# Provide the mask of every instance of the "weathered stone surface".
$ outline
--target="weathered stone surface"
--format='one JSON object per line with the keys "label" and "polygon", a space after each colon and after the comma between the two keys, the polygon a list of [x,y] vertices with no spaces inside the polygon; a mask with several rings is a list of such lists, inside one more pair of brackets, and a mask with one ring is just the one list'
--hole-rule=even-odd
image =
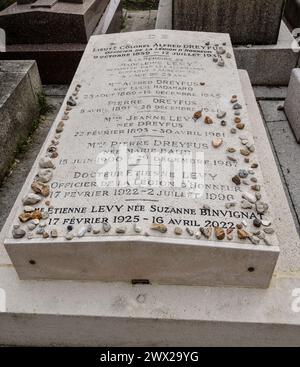
{"label": "weathered stone surface", "polygon": [[[102,16],[92,5],[87,11],[87,6],[95,0],[90,0],[85,4],[59,4],[59,8],[66,9],[66,14],[57,14],[49,9],[44,10],[42,18],[35,16],[36,10],[30,9],[21,13],[14,14],[15,4],[0,13],[0,20],[3,14],[3,22],[13,36],[12,44],[7,44],[6,48],[6,52],[0,52],[0,59],[7,60],[18,60],[23,59],[36,60],[43,84],[69,84],[72,80],[86,46],[86,42],[81,42],[79,38],[88,39],[90,35],[94,35],[120,32],[122,20],[122,2],[119,0],[110,0]],[[33,34],[29,38],[27,32],[18,35],[20,27],[24,28],[28,27]],[[65,22],[65,17],[69,16],[67,9],[70,7],[73,9],[72,20]],[[58,43],[63,38],[68,38],[71,43]],[[100,6],[108,0],[98,0],[94,2]],[[76,23],[76,27],[70,27],[66,28],[66,23]],[[75,32],[78,27],[85,27],[85,31]],[[53,38],[54,43],[45,43],[48,38]],[[45,28],[42,19],[50,20]],[[23,5],[18,8],[27,9],[30,5]],[[41,32],[37,32],[35,25],[41,28]],[[33,43],[34,40],[40,39],[40,43]],[[85,18],[81,14],[86,11]],[[32,21],[29,25],[28,16]],[[41,40],[43,33],[46,38]],[[53,34],[59,35],[54,39]],[[21,43],[21,38],[25,42]],[[48,33],[50,28],[52,32]],[[66,32],[67,36],[63,36]]]}
{"label": "weathered stone surface", "polygon": [[[231,179],[239,170],[249,168],[239,155],[241,131],[231,135],[231,124],[222,127],[216,116],[219,111],[225,111],[229,122],[236,116],[234,106],[238,107],[241,120],[245,122],[244,135],[252,142],[251,124],[240,86],[234,58],[226,60],[223,68],[211,61],[215,51],[206,42],[224,44],[225,49],[232,52],[229,37],[225,35],[153,31],[134,33],[114,36],[93,37],[51,131],[31,174],[35,177],[39,169],[38,165],[47,153],[47,149],[55,134],[56,127],[66,109],[66,103],[74,92],[78,92],[75,106],[70,111],[57,148],[60,159],[56,161],[53,176],[49,183],[51,190],[51,206],[44,200],[38,205],[43,209],[49,208],[48,226],[52,226],[54,221],[59,233],[58,239],[33,238],[38,252],[39,245],[48,251],[64,249],[68,261],[59,260],[66,266],[56,266],[55,275],[50,275],[49,266],[53,259],[49,252],[40,262],[39,274],[46,273],[48,277],[83,277],[87,279],[124,280],[145,278],[153,281],[186,284],[192,283],[233,284],[267,287],[278,255],[275,236],[272,240],[276,247],[257,250],[249,240],[239,240],[236,228],[242,213],[250,227],[256,214],[254,205],[247,211],[240,207],[241,194],[245,188],[242,184],[235,186]],[[165,172],[166,185],[155,187],[152,194],[138,185],[125,190],[113,184],[102,187],[101,171],[96,182],[95,174],[99,168],[95,158],[99,151],[99,144],[108,147],[112,153],[129,143],[133,150],[143,152],[145,147],[150,147],[159,153],[166,152],[170,154],[174,149],[182,155],[185,150],[204,153],[207,163],[205,177],[207,187],[204,193],[191,191],[193,186],[169,188],[169,175]],[[151,77],[154,65],[165,68],[165,60],[157,60],[161,39],[166,44],[173,45],[166,60],[176,58],[180,72],[172,68],[166,81],[161,70]],[[77,234],[81,226],[109,223],[112,230],[97,236],[88,231],[78,238]],[[192,87],[192,96],[187,96],[178,89],[176,98],[159,89],[162,84],[179,85]],[[224,239],[216,240],[213,229],[220,226],[224,229],[232,228],[230,243]],[[178,236],[174,229],[179,226],[183,228],[188,227],[198,234],[200,227],[203,236],[199,239],[184,231]],[[236,146],[236,162],[227,161],[227,146]],[[6,242],[7,248],[16,247],[15,255],[20,256],[18,241],[8,238]],[[24,265],[22,276],[38,276],[32,266]],[[221,136],[224,142],[217,150],[212,147],[211,142],[215,136]],[[263,184],[262,173],[258,167],[257,177],[262,187],[263,200],[267,200]],[[134,135],[143,127],[145,115],[150,125],[143,135]],[[257,267],[257,271],[250,276],[248,270],[250,259]],[[136,236],[133,223],[142,227],[144,236]],[[193,115],[202,108],[206,112],[195,123]],[[169,126],[168,133],[160,130],[155,132],[157,119],[161,121],[162,130]],[[238,202],[237,207],[225,210],[225,202]],[[100,256],[108,259],[110,266],[99,266]],[[75,236],[65,241],[68,225]],[[256,153],[249,152],[249,160],[257,161]],[[143,79],[142,95],[130,92],[138,90]],[[202,171],[197,173],[197,184],[201,183]],[[169,125],[175,115],[178,123]],[[124,225],[128,230],[116,234]],[[77,258],[82,253],[79,248],[84,252],[84,260]],[[211,124],[204,124],[207,117],[211,118]],[[233,95],[237,96],[234,104],[230,102]],[[169,251],[175,254],[170,262]],[[130,132],[126,126],[131,120]],[[154,64],[148,64],[149,60],[155,60]],[[215,250],[218,256],[210,256]],[[110,168],[109,175],[116,173]],[[240,214],[234,217],[229,212]],[[221,92],[220,98],[213,97]],[[135,59],[135,68],[131,67]]]}
{"label": "weathered stone surface", "polygon": [[284,105],[284,109],[289,122],[297,140],[300,144],[300,102],[299,104],[300,98],[300,69],[294,68],[292,72],[286,99]]}
{"label": "weathered stone surface", "polygon": [[0,181],[2,180],[13,160],[17,146],[21,142],[26,139],[34,121],[38,118],[39,114],[38,95],[41,91],[41,84],[37,67],[35,62],[31,61],[0,61],[0,122],[1,126],[0,133]]}
{"label": "weathered stone surface", "polygon": [[173,19],[174,29],[182,30],[229,33],[233,44],[276,44],[277,42],[284,4],[285,0],[193,0],[174,0]]}
{"label": "weathered stone surface", "polygon": [[[299,48],[294,38],[285,23],[282,20],[277,43],[273,45],[252,45],[252,47],[243,46],[239,45],[234,47],[234,52],[237,64],[239,69],[247,70],[251,79],[252,85],[284,86],[288,85],[292,69],[298,66],[299,53],[294,51],[295,48]],[[160,0],[160,4],[156,24],[156,29],[173,29],[172,18],[172,0]],[[290,48],[292,44],[294,48]]]}
{"label": "weathered stone surface", "polygon": [[286,0],[285,12],[285,16],[292,28],[299,28],[300,26],[300,0]]}
{"label": "weathered stone surface", "polygon": [[21,6],[16,3],[7,8],[0,13],[0,27],[6,31],[7,45],[18,44],[48,44],[81,43],[85,44],[93,33],[110,0],[86,0],[84,6],[80,6],[77,4],[59,2],[48,8],[44,8],[33,9],[31,4]]}

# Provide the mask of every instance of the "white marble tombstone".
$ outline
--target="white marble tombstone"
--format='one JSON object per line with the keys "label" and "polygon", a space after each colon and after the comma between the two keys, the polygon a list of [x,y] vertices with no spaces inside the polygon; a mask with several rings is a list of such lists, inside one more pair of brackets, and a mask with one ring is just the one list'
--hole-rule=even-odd
{"label": "white marble tombstone", "polygon": [[95,36],[91,38],[58,116],[13,208],[15,218],[4,244],[21,279],[67,279],[146,282],[150,283],[229,286],[268,287],[279,254],[279,250],[259,162],[261,158],[256,156],[251,128],[229,36],[225,34],[154,30],[122,34]]}

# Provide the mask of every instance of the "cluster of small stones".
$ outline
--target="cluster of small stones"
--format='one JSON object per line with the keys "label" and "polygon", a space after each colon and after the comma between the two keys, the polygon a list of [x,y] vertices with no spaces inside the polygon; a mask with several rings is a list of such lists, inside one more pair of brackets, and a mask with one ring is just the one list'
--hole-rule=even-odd
{"label": "cluster of small stones", "polygon": [[41,210],[35,206],[40,205],[45,200],[44,204],[49,208],[52,208],[51,202],[48,198],[50,195],[50,188],[49,184],[53,176],[53,172],[55,169],[55,165],[54,161],[59,155],[58,151],[61,135],[64,131],[65,121],[69,119],[69,115],[72,110],[77,104],[78,94],[82,85],[77,84],[74,91],[67,101],[61,120],[56,127],[55,132],[50,144],[47,148],[46,153],[39,161],[39,169],[31,185],[31,192],[24,196],[22,200],[23,207],[23,211],[18,218],[20,223],[13,225],[12,233],[14,239],[18,239],[23,238],[26,234],[28,239],[32,239],[35,235],[39,235],[45,238],[54,238],[58,237],[58,231],[55,227],[48,228],[47,218],[49,218],[49,214],[48,210]]}
{"label": "cluster of small stones", "polygon": [[[47,211],[43,212],[33,206],[50,196],[49,182],[52,178],[55,166],[52,160],[58,157],[58,149],[59,141],[70,113],[77,104],[78,94],[82,85],[78,84],[72,94],[68,99],[61,121],[56,126],[55,135],[48,148],[46,156],[39,160],[40,170],[31,186],[32,192],[23,198],[23,212],[19,216],[20,222],[27,224],[27,235],[28,239],[33,238],[33,230],[44,238],[50,237],[55,238],[59,236],[56,228],[52,228],[48,232],[46,219],[50,216]],[[226,147],[227,159],[233,162],[239,161],[233,154],[239,151],[244,158],[244,162],[251,165],[249,169],[240,169],[232,179],[235,185],[245,185],[251,187],[252,192],[243,192],[240,205],[242,209],[256,210],[257,214],[264,215],[268,210],[268,205],[261,200],[260,186],[255,176],[255,170],[259,164],[250,161],[250,156],[256,149],[246,136],[239,136],[241,145],[239,149],[232,147]],[[232,241],[236,230],[239,240],[249,239],[252,244],[257,245],[261,242],[267,245],[271,245],[266,236],[275,234],[270,221],[256,218],[253,222],[254,231],[247,230],[248,224],[245,220],[235,227],[224,229],[220,227],[203,227],[195,229],[185,228],[187,234],[192,238],[201,239],[211,239],[214,235],[217,240],[221,241],[225,239]],[[79,238],[88,235],[97,235],[112,232],[112,226],[106,221],[101,227],[94,227],[90,224],[82,226],[76,229],[71,225],[67,225],[65,236],[66,240],[71,240],[75,237]],[[243,106],[238,101],[238,97],[234,94],[230,100],[234,115],[234,126],[229,130],[233,135],[245,128],[245,124],[239,116]],[[224,57],[231,58],[231,54],[225,50],[226,42],[222,46],[214,45],[217,51],[212,60],[220,67],[225,66]],[[207,115],[203,117],[203,109],[195,112],[193,118],[195,122],[202,118],[204,123],[209,125],[215,122],[213,118]],[[17,223],[12,232],[14,238],[22,238],[26,235],[26,231]],[[149,230],[164,234],[168,232],[168,227],[164,224],[153,224]],[[223,127],[227,126],[226,111],[218,111],[216,118]],[[145,231],[139,225],[133,224],[133,232],[149,237],[149,232]],[[224,145],[223,138],[215,137],[212,141],[213,148],[217,149]],[[127,227],[122,225],[114,229],[115,234],[127,234]],[[174,227],[174,234],[179,237],[184,233],[182,228]],[[236,202],[225,203],[226,210],[237,206]],[[51,208],[51,203],[48,199],[44,204]],[[210,210],[209,205],[203,205],[203,209]],[[211,45],[208,41],[205,45]],[[205,85],[204,81],[201,85]]]}
{"label": "cluster of small stones", "polygon": [[[242,157],[246,168],[240,168],[236,174],[231,179],[235,185],[248,188],[248,191],[244,190],[241,196],[240,205],[243,210],[254,210],[258,215],[253,221],[252,226],[253,230],[248,230],[248,223],[244,221],[236,226],[236,228],[230,228],[225,230],[219,227],[214,227],[215,237],[219,240],[223,240],[226,238],[230,241],[232,240],[235,232],[240,240],[248,240],[255,245],[263,244],[272,246],[266,235],[273,235],[275,232],[271,225],[271,221],[257,219],[267,213],[269,208],[268,204],[262,201],[261,187],[255,174],[259,164],[251,160],[251,154],[255,152],[255,146],[246,135],[239,135],[238,132],[244,130],[246,125],[240,117],[243,106],[239,103],[237,95],[233,95],[230,100],[234,117],[233,120],[234,127],[230,127],[230,133],[236,135],[239,139],[239,147],[232,147],[234,146],[225,147],[227,159],[232,162],[238,162],[237,153]],[[203,116],[203,109],[195,112],[193,116],[194,121],[197,121],[203,117],[204,124],[212,124],[220,120],[220,124],[223,128],[228,125],[226,119],[227,111],[218,111],[215,120],[209,116]],[[213,228],[205,228],[206,236],[201,229],[196,232],[196,239],[201,238],[201,233],[206,238],[210,238],[213,232]],[[212,141],[212,148],[217,149],[225,145],[222,137],[215,137]],[[235,207],[239,204],[236,202],[229,202],[225,204],[226,209],[230,209]],[[186,229],[189,234],[194,235],[193,231]]]}
{"label": "cluster of small stones", "polygon": [[[225,65],[225,60],[227,59],[231,59],[232,57],[231,53],[226,50],[226,43],[225,41],[222,45],[216,44],[215,43],[214,48],[216,52],[213,56],[212,58],[213,62],[217,64],[220,67],[224,67]],[[210,42],[206,42],[206,46],[210,46]]]}

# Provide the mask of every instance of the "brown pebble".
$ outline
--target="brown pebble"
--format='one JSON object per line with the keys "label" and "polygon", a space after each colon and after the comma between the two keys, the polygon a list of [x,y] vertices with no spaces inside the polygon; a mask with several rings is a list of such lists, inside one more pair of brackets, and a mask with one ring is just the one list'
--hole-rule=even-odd
{"label": "brown pebble", "polygon": [[48,238],[49,236],[50,235],[46,232],[43,233],[43,238]]}
{"label": "brown pebble", "polygon": [[179,227],[175,227],[174,232],[176,235],[182,235],[182,231],[183,232],[181,228]]}
{"label": "brown pebble", "polygon": [[50,206],[50,201],[46,201],[45,204],[46,206]]}
{"label": "brown pebble", "polygon": [[50,157],[53,159],[57,158],[58,157],[58,153],[57,152],[53,152]]}
{"label": "brown pebble", "polygon": [[243,130],[245,126],[245,124],[243,123],[240,123],[236,124],[236,126],[239,130]]}
{"label": "brown pebble", "polygon": [[237,124],[241,123],[241,118],[237,117],[234,119],[235,124],[236,123]]}
{"label": "brown pebble", "polygon": [[166,233],[167,232],[167,228],[165,224],[153,224],[151,227],[152,230],[154,230],[158,231],[162,233]]}
{"label": "brown pebble", "polygon": [[251,189],[255,191],[259,192],[261,189],[260,185],[256,184],[256,185],[251,186]]}
{"label": "brown pebble", "polygon": [[243,227],[243,225],[242,224],[238,224],[235,226],[239,229],[242,229]]}
{"label": "brown pebble", "polygon": [[238,231],[237,231],[239,239],[244,239],[242,240],[249,238],[250,236],[250,234],[244,230],[242,229],[238,229]]}
{"label": "brown pebble", "polygon": [[232,177],[232,181],[237,185],[240,185],[241,184],[241,180],[239,176],[238,175],[234,175],[236,176]]}
{"label": "brown pebble", "polygon": [[221,146],[223,142],[223,139],[216,137],[212,140],[212,146],[215,148],[217,148]]}
{"label": "brown pebble", "polygon": [[240,153],[244,156],[249,156],[250,155],[250,151],[246,148],[244,148],[240,150]]}
{"label": "brown pebble", "polygon": [[249,163],[250,161],[250,159],[248,158],[244,158],[244,162],[246,163]]}
{"label": "brown pebble", "polygon": [[258,168],[258,163],[253,163],[251,166],[251,168]]}
{"label": "brown pebble", "polygon": [[60,121],[57,126],[56,129],[56,133],[61,133],[63,130],[64,126],[64,122],[62,121]]}
{"label": "brown pebble", "polygon": [[204,122],[207,124],[212,124],[213,122],[213,120],[208,116],[206,116]]}
{"label": "brown pebble", "polygon": [[201,110],[196,112],[195,111],[193,118],[196,120],[200,119],[202,116],[202,111]]}
{"label": "brown pebble", "polygon": [[236,158],[231,156],[227,156],[227,159],[233,162],[237,162],[237,159]]}
{"label": "brown pebble", "polygon": [[230,148],[227,148],[227,152],[232,153],[236,152],[236,149],[232,147],[228,147]]}
{"label": "brown pebble", "polygon": [[42,214],[40,210],[37,209],[32,212],[21,213],[19,216],[19,220],[24,223],[32,219],[42,219]]}
{"label": "brown pebble", "polygon": [[225,237],[225,232],[223,228],[219,227],[215,227],[214,229],[216,237],[219,240],[223,240]]}
{"label": "brown pebble", "polygon": [[40,194],[45,197],[49,196],[50,192],[50,190],[49,185],[46,184],[38,181],[34,181],[31,186],[32,189],[35,193]]}
{"label": "brown pebble", "polygon": [[232,226],[230,229],[229,227],[226,231],[227,234],[231,234],[234,230],[234,229]]}

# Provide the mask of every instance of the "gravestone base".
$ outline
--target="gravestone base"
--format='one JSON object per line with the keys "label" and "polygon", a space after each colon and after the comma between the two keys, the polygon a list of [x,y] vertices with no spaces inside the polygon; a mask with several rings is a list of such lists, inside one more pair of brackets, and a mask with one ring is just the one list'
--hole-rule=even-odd
{"label": "gravestone base", "polygon": [[296,68],[292,71],[290,82],[288,89],[287,95],[284,106],[287,117],[297,140],[300,144],[300,107],[299,103],[300,97],[300,69]]}
{"label": "gravestone base", "polygon": [[[261,85],[284,86],[288,85],[292,69],[298,67],[299,57],[299,52],[300,48],[298,47],[293,51],[292,46],[294,39],[288,28],[282,20],[277,44],[271,45],[254,45],[250,47],[244,46],[234,46],[234,51],[238,67],[238,68],[246,70],[249,74],[252,85]],[[157,16],[156,29],[172,29],[172,15],[173,9],[172,4],[172,0],[160,0],[160,2]]]}
{"label": "gravestone base", "polygon": [[[86,46],[85,43],[48,43],[44,44],[22,44],[6,45],[6,52],[0,52],[0,60],[11,60],[15,59],[32,60],[36,60],[41,78],[43,84],[69,84],[72,80]],[[94,31],[93,35],[96,35],[106,33],[120,33],[121,27],[122,5],[120,0],[111,0],[100,21]]]}
{"label": "gravestone base", "polygon": [[[254,249],[252,245],[242,244],[220,245],[216,243],[209,243],[199,246],[195,245],[195,241],[189,240],[183,245],[181,240],[160,239],[159,243],[155,238],[133,240],[132,237],[125,237],[120,240],[105,238],[96,242],[91,240],[80,241],[74,240],[70,243],[55,241],[41,244],[39,240],[33,240],[29,243],[25,242],[6,241],[5,246],[17,270],[20,279],[30,279],[37,280],[41,279],[121,281],[128,282],[142,280],[151,283],[181,285],[239,286],[243,287],[268,288],[279,254],[278,247]],[[30,264],[34,259],[34,265]]]}
{"label": "gravestone base", "polygon": [[113,282],[109,283],[73,281],[25,281],[19,279],[3,246],[4,237],[15,215],[11,213],[0,236],[0,290],[5,297],[0,314],[1,331],[0,338],[0,345],[37,346],[158,346],[162,347],[207,346],[256,346],[261,347],[290,346],[300,346],[300,312],[297,312],[297,295],[294,290],[299,289],[300,259],[299,250],[300,242],[292,217],[265,128],[246,71],[240,71],[240,77],[255,135],[257,149],[260,155],[266,157],[261,163],[268,191],[276,192],[276,199],[272,204],[279,241],[282,245],[282,253],[269,289],[265,290],[224,287],[175,286],[157,285],[135,285]]}
{"label": "gravestone base", "polygon": [[0,181],[2,180],[10,166],[14,158],[18,144],[27,138],[29,132],[33,124],[39,117],[38,93],[40,93],[42,89],[39,74],[35,61],[0,61],[0,142]]}

